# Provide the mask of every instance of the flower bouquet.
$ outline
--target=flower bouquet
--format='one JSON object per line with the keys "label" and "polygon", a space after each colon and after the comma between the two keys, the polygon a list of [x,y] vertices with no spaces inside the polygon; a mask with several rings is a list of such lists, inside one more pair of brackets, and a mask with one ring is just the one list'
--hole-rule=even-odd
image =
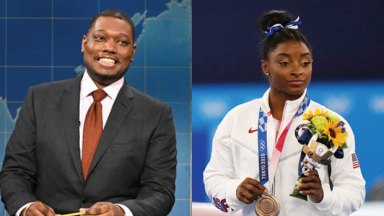
{"label": "flower bouquet", "polygon": [[301,194],[297,189],[301,183],[301,178],[305,176],[311,170],[318,169],[322,165],[329,165],[333,154],[337,158],[343,158],[343,149],[347,147],[346,140],[348,135],[345,128],[345,123],[339,119],[339,117],[327,111],[316,109],[314,113],[310,110],[304,114],[303,120],[307,120],[306,127],[298,139],[298,141],[305,146],[303,146],[303,152],[305,156],[301,161],[302,174],[298,178],[293,191],[290,195],[291,196],[302,199],[307,200],[307,196]]}

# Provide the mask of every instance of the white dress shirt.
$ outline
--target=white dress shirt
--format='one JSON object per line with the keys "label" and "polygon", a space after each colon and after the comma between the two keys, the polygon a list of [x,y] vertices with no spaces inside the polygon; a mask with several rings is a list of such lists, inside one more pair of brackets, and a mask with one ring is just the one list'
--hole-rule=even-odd
{"label": "white dress shirt", "polygon": [[[82,155],[83,131],[85,119],[87,112],[94,100],[91,94],[94,91],[98,89],[98,88],[94,82],[90,77],[87,70],[86,70],[81,81],[80,92],[79,115],[79,119],[80,123],[79,132],[80,137],[79,141],[80,149],[80,159]],[[103,88],[107,95],[101,102],[102,106],[102,119],[103,129],[107,121],[113,105],[120,90],[124,83],[124,76],[122,78],[111,84]],[[133,216],[132,212],[125,205],[119,204],[115,204],[121,207],[124,211],[126,216]]]}
{"label": "white dress shirt", "polygon": [[[81,81],[80,92],[79,115],[80,126],[79,131],[80,138],[79,142],[80,146],[80,158],[82,154],[83,131],[85,118],[89,108],[93,102],[93,98],[91,94],[94,91],[98,89],[98,88],[86,71],[83,76]],[[120,90],[124,83],[124,76],[122,78],[102,89],[108,94],[101,102],[102,106],[102,116],[103,128],[104,128],[116,98]]]}

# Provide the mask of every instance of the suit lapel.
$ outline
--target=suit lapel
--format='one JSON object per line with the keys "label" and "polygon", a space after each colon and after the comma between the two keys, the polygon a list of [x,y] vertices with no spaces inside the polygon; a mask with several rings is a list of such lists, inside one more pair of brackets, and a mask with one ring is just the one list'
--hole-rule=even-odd
{"label": "suit lapel", "polygon": [[80,86],[81,76],[76,78],[66,86],[64,92],[62,96],[62,112],[66,138],[67,140],[67,145],[78,176],[83,180],[80,156],[79,137],[79,128],[80,124],[79,119],[79,104]]}
{"label": "suit lapel", "polygon": [[119,93],[114,103],[105,126],[101,137],[98,145],[90,168],[89,173],[93,170],[112,141],[116,133],[121,129],[121,125],[125,120],[130,113],[133,107],[133,102],[132,100],[133,96],[132,91],[125,83]]}

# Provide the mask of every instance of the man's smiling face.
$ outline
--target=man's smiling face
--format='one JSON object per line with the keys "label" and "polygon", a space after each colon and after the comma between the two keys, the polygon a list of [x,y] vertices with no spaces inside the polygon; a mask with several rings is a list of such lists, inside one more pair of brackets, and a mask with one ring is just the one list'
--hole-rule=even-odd
{"label": "man's smiling face", "polygon": [[84,37],[82,41],[82,51],[85,65],[90,76],[98,86],[107,86],[123,77],[133,59],[136,49],[134,42],[133,33],[130,24],[123,20],[112,17],[105,17],[101,16],[96,21],[94,25]]}

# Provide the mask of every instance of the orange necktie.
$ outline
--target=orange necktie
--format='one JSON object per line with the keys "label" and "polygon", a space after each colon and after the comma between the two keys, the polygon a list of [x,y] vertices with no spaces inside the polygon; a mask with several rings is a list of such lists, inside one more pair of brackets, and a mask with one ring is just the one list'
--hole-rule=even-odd
{"label": "orange necktie", "polygon": [[103,130],[102,115],[102,106],[101,101],[108,95],[101,88],[92,92],[92,96],[94,100],[87,112],[86,117],[84,122],[83,135],[82,158],[82,165],[84,180],[86,180],[88,175],[89,169],[97,146]]}

